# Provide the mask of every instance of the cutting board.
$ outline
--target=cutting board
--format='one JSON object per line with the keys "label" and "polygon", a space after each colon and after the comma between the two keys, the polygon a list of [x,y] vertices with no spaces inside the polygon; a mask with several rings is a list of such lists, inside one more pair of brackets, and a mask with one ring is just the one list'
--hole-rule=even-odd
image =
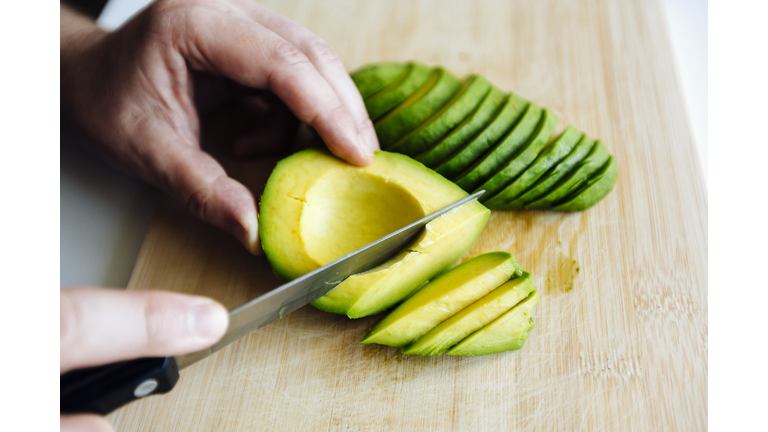
{"label": "cutting board", "polygon": [[[543,300],[534,311],[535,328],[522,351],[470,358],[402,356],[395,348],[357,344],[378,317],[353,320],[306,307],[254,333],[183,372],[178,386],[168,395],[144,399],[114,412],[109,418],[118,431],[448,431],[573,430],[608,431],[706,430],[707,420],[707,194],[677,80],[665,20],[658,0],[616,1],[318,1],[265,1],[266,6],[303,24],[332,44],[349,70],[370,62],[415,60],[444,65],[458,74],[480,73],[498,85],[558,112],[561,128],[570,123],[604,141],[615,156],[620,170],[616,189],[598,205],[582,213],[494,211],[483,234],[464,259],[489,251],[511,251],[531,274]],[[180,207],[168,201],[161,205],[144,242],[128,288],[137,290],[160,289],[213,296],[231,309],[279,285],[264,257],[253,257],[225,233],[195,220]],[[218,152],[229,172],[259,194],[275,162],[284,155],[240,162]],[[208,120],[204,139],[214,150],[231,141],[231,131],[243,118],[228,114]]]}

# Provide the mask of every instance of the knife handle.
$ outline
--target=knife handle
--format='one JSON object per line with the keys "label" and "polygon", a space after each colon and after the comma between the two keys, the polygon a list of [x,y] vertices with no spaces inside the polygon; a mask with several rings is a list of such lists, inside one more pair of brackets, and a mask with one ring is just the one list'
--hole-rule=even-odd
{"label": "knife handle", "polygon": [[60,375],[60,414],[91,413],[105,415],[126,404],[149,395],[167,393],[175,386],[179,378],[179,369],[174,357],[163,358],[143,358],[115,363],[102,366],[76,370]]}

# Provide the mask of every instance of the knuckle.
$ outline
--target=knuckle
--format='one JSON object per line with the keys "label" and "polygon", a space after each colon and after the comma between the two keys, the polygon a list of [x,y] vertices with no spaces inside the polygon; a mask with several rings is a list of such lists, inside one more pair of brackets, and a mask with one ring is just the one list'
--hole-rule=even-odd
{"label": "knuckle", "polygon": [[325,63],[335,63],[339,61],[337,53],[331,45],[319,38],[313,38],[308,44],[307,50],[310,54],[313,57],[319,61]]}
{"label": "knuckle", "polygon": [[202,220],[206,220],[206,215],[207,205],[210,198],[210,195],[207,187],[203,187],[192,193],[187,200],[186,207],[191,213],[197,217]]}
{"label": "knuckle", "polygon": [[144,311],[143,309],[146,342],[150,345],[158,341],[162,334],[163,325],[162,320],[162,311],[151,301],[147,301],[144,305]]}
{"label": "knuckle", "polygon": [[274,60],[288,66],[301,67],[305,67],[309,65],[309,61],[306,55],[294,45],[287,42],[281,42],[274,46],[272,53]]}

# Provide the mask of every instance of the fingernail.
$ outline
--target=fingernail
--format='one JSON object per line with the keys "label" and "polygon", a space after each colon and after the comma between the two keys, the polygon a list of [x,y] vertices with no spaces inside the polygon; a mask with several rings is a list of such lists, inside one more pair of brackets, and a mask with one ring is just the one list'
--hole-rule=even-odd
{"label": "fingernail", "polygon": [[217,303],[210,301],[210,302],[199,304],[188,311],[188,323],[191,332],[200,337],[207,338],[219,338],[225,333],[228,326],[228,316],[227,312],[222,306]]}
{"label": "fingernail", "polygon": [[374,155],[374,151],[368,141],[364,138],[362,134],[358,134],[357,139],[357,145],[359,152],[363,155],[365,159],[372,162]]}
{"label": "fingernail", "polygon": [[367,144],[371,152],[376,152],[374,151],[380,150],[380,145],[378,141],[378,137],[373,129],[368,129],[366,132],[367,138],[365,141]]}
{"label": "fingernail", "polygon": [[241,240],[247,249],[254,255],[259,255],[262,250],[259,237],[258,224],[258,219],[257,217],[244,222],[240,222],[240,236]]}

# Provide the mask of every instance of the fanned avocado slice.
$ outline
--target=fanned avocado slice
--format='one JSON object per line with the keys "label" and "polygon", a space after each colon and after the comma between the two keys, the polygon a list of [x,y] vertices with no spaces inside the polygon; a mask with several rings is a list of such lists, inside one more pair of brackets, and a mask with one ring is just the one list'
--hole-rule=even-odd
{"label": "fanned avocado slice", "polygon": [[364,100],[366,108],[372,121],[375,121],[407,99],[411,95],[426,82],[430,75],[432,69],[421,63],[416,62],[408,64],[407,69],[399,78],[380,91]]}
{"label": "fanned avocado slice", "polygon": [[440,355],[477,330],[488,324],[526,298],[533,289],[531,273],[525,272],[521,277],[510,280],[440,324],[415,342],[402,350],[404,354],[431,355]]}
{"label": "fanned avocado slice", "polygon": [[526,208],[550,208],[556,205],[582,186],[593,174],[601,169],[609,159],[610,155],[605,145],[599,139],[589,155],[581,162],[577,165],[573,171],[560,182],[545,196],[527,205]]}
{"label": "fanned avocado slice", "polygon": [[388,149],[398,140],[412,131],[429,118],[452,98],[460,88],[461,82],[450,72],[442,68],[436,68],[425,83],[415,92],[399,105],[373,123],[382,149]]}
{"label": "fanned avocado slice", "polygon": [[510,94],[505,104],[494,119],[480,132],[446,161],[435,167],[435,171],[452,180],[462,173],[490,148],[521,120],[530,105],[527,101],[514,94]]}
{"label": "fanned avocado slice", "polygon": [[562,203],[553,208],[554,210],[569,211],[580,211],[589,208],[610,193],[616,183],[618,172],[615,158],[611,156],[605,166],[596,174],[580,189],[575,192]]}
{"label": "fanned avocado slice", "polygon": [[384,89],[393,82],[404,76],[408,69],[407,65],[403,63],[389,63],[379,63],[365,66],[355,71],[350,74],[353,81],[364,99],[369,97]]}
{"label": "fanned avocado slice", "polygon": [[502,190],[485,201],[486,206],[490,208],[500,208],[508,202],[514,199],[545,174],[549,169],[562,160],[568,155],[582,138],[583,134],[575,129],[573,126],[569,126],[558,138],[539,154],[535,161],[516,179]]}
{"label": "fanned avocado slice", "polygon": [[456,126],[476,109],[492,86],[484,77],[473,75],[464,80],[460,89],[451,99],[428,119],[410,133],[393,144],[388,150],[405,154],[411,156],[415,156],[434,145],[439,139]]}
{"label": "fanned avocado slice", "polygon": [[477,161],[463,172],[454,182],[466,191],[472,191],[493,175],[498,166],[507,162],[529,139],[536,130],[544,113],[542,109],[531,103],[518,123],[507,132],[505,136]]}
{"label": "fanned avocado slice", "polygon": [[533,307],[539,302],[540,298],[536,290],[530,293],[528,297],[491,323],[472,334],[447,352],[448,355],[472,356],[493,354],[506,351],[513,351],[521,349],[534,326],[531,314]]}
{"label": "fanned avocado slice", "polygon": [[434,167],[444,161],[469,140],[477,133],[485,128],[495,117],[500,111],[507,98],[503,91],[496,87],[492,87],[477,108],[448,134],[432,147],[414,158],[429,167]]}
{"label": "fanned avocado slice", "polygon": [[[539,123],[538,128],[528,140],[528,142],[512,156],[511,160],[505,164],[500,164],[503,168],[495,168],[498,170],[492,177],[476,188],[476,191],[485,190],[488,197],[498,192],[518,177],[534,160],[542,149],[549,141],[553,133],[557,123],[557,119],[555,114],[548,110],[545,110]],[[481,202],[485,201],[481,196]]]}
{"label": "fanned avocado slice", "polygon": [[398,347],[406,346],[426,334],[433,328],[504,283],[520,270],[520,265],[509,252],[491,252],[480,255],[461,264],[435,278],[406,300],[369,331],[361,343],[374,343]]}
{"label": "fanned avocado slice", "polygon": [[530,188],[517,198],[507,203],[500,207],[501,209],[512,210],[525,208],[526,204],[530,203],[545,195],[556,186],[558,182],[570,173],[574,167],[584,159],[591,152],[595,145],[595,141],[587,135],[585,133],[579,142],[567,157],[558,163],[534,183]]}

